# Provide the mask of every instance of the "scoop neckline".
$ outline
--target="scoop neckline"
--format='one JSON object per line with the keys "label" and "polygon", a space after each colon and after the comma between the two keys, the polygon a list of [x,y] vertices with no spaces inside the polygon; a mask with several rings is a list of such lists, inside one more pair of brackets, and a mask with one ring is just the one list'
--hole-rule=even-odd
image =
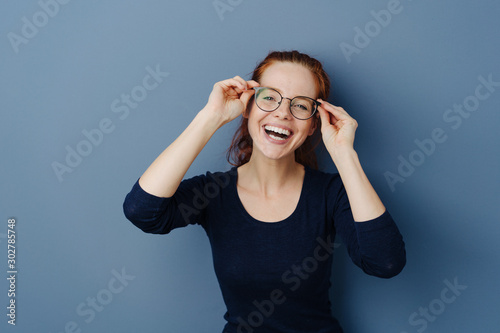
{"label": "scoop neckline", "polygon": [[250,222],[260,225],[269,225],[269,227],[275,227],[287,225],[289,220],[294,221],[294,216],[298,214],[303,201],[305,200],[305,192],[306,184],[309,180],[309,171],[307,166],[304,166],[304,170],[305,172],[300,195],[296,207],[290,215],[284,219],[279,221],[269,222],[259,220],[255,218],[247,211],[242,202],[237,189],[238,171],[238,167],[233,167],[233,182],[232,187],[239,209],[242,211],[246,218],[246,220],[250,220]]}

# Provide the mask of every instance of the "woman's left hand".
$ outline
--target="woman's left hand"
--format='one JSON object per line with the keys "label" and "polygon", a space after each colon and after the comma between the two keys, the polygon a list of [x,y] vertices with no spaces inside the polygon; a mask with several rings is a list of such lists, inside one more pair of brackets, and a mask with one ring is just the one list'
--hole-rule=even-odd
{"label": "woman's left hand", "polygon": [[358,125],[355,119],[354,119],[341,107],[335,106],[323,100],[319,99],[317,100],[322,103],[318,108],[321,119],[321,131],[323,140],[328,152],[333,153],[341,149],[353,149],[355,132]]}

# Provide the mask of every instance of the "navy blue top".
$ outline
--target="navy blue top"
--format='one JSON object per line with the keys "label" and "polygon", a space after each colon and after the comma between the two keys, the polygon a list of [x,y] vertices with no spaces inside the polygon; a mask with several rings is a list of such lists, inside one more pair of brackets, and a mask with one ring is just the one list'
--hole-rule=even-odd
{"label": "navy blue top", "polygon": [[146,193],[137,181],[124,201],[124,211],[127,218],[136,226],[147,233],[168,234],[171,230],[191,224],[199,224],[204,228],[211,244],[215,271],[227,309],[224,333],[338,333],[343,331],[338,322],[331,314],[329,295],[333,243],[336,233],[341,237],[353,262],[368,274],[384,278],[393,277],[401,271],[406,262],[405,247],[400,233],[389,213],[385,211],[381,216],[367,222],[354,222],[346,192],[339,174],[329,174],[306,167],[302,191],[295,211],[287,219],[271,223],[259,221],[250,216],[241,203],[237,191],[237,170],[234,166],[230,171],[206,174],[183,180],[172,198],[162,198]]}

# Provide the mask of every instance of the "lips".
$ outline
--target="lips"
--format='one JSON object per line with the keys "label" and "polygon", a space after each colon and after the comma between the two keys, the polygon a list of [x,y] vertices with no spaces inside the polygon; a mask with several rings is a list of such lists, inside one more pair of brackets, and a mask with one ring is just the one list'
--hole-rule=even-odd
{"label": "lips", "polygon": [[270,125],[264,125],[263,127],[267,137],[271,139],[271,141],[275,142],[276,143],[284,143],[288,141],[293,135],[292,131],[286,128],[280,126]]}

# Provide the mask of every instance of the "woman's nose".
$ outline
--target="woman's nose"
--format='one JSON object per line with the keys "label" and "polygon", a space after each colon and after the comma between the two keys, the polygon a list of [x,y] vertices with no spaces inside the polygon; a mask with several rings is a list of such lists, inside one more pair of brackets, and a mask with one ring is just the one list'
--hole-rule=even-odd
{"label": "woman's nose", "polygon": [[282,119],[290,119],[292,116],[290,112],[290,108],[289,103],[292,101],[288,100],[290,99],[284,98],[283,99],[279,106],[273,113],[274,113]]}

